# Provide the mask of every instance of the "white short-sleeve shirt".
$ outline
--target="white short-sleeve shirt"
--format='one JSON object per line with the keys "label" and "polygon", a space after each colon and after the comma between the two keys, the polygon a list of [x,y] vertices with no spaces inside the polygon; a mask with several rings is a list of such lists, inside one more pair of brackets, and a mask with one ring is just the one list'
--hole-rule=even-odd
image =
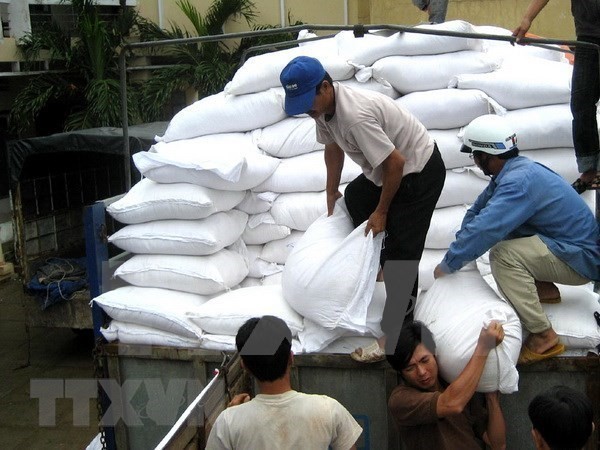
{"label": "white short-sleeve shirt", "polygon": [[347,450],[353,446],[362,433],[362,429],[348,411],[338,401],[323,395],[311,395],[292,391],[276,395],[258,395],[249,402],[225,409],[218,417],[211,431],[207,444],[207,450],[233,449],[237,450],[276,449],[284,450],[295,449],[322,449]]}
{"label": "white short-sleeve shirt", "polygon": [[381,164],[391,153],[394,149],[398,149],[406,160],[403,175],[420,172],[429,160],[433,152],[434,142],[424,126],[410,113],[392,99],[380,93],[364,90],[356,90],[341,84],[334,82],[336,110],[334,115],[327,121],[324,115],[316,119],[317,141],[323,144],[336,143],[354,161],[360,165],[365,176],[378,186],[382,186],[382,171]]}

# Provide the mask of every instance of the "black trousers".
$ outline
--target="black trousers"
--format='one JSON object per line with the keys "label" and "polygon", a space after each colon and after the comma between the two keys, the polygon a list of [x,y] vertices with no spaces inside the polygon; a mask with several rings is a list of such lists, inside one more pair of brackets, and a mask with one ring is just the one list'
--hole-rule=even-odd
{"label": "black trousers", "polygon": [[[391,203],[387,216],[386,233],[380,259],[382,268],[387,260],[414,261],[417,265],[422,255],[432,215],[444,184],[446,173],[445,166],[436,144],[433,153],[426,165],[420,173],[412,173],[403,177],[399,188]],[[346,187],[344,194],[346,205],[355,227],[360,225],[369,218],[378,205],[382,188],[376,185],[361,174]],[[402,302],[386,300],[381,326],[386,334],[402,325],[404,314]],[[418,286],[418,271],[412,290],[412,296],[416,301]]]}

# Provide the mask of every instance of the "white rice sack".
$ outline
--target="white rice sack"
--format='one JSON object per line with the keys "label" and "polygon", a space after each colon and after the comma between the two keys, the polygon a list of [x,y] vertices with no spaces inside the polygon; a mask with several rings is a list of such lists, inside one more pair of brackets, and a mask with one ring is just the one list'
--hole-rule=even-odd
{"label": "white rice sack", "polygon": [[[259,192],[268,191],[282,193],[291,192],[320,192],[325,190],[327,176],[323,150],[297,156],[282,160],[278,167],[271,176],[262,183],[251,190]],[[340,183],[348,183],[362,173],[361,167],[353,161],[347,156],[344,161],[344,165],[341,176]]]}
{"label": "white rice sack", "polygon": [[483,92],[475,89],[468,90],[446,89],[409,93],[395,101],[412,113],[427,129],[453,129],[468,125],[474,119],[482,115],[507,112],[496,102]]}
{"label": "white rice sack", "polygon": [[570,102],[572,65],[537,59],[526,64],[523,62],[515,66],[504,66],[495,72],[485,73],[462,73],[452,78],[447,86],[460,89],[479,89],[487,94],[507,109],[512,110],[546,105],[566,103]]}
{"label": "white rice sack", "polygon": [[378,92],[387,96],[393,99],[397,99],[400,95],[399,93],[391,84],[384,80],[378,80],[372,77],[372,68],[367,68],[366,76],[361,76],[361,73],[365,71],[365,69],[358,70],[354,78],[340,82],[340,83],[355,89],[363,89]]}
{"label": "white rice sack", "polygon": [[249,245],[255,245],[264,244],[270,241],[288,237],[291,231],[289,227],[277,224],[270,213],[266,212],[249,217],[247,224],[242,235],[242,240]]}
{"label": "white rice sack", "polygon": [[594,312],[600,312],[600,296],[593,291],[593,284],[582,286],[575,286],[557,285],[560,291],[562,301],[557,304],[541,304],[555,331],[559,336],[562,343],[568,348],[595,349],[600,343],[600,329],[594,317]]}
{"label": "white rice sack", "polygon": [[171,120],[163,137],[156,136],[154,140],[168,142],[192,138],[205,135],[234,132],[244,132],[264,127],[282,120],[287,116],[283,108],[284,96],[283,88],[277,88],[246,95],[227,95],[223,92],[203,98],[179,111]]}
{"label": "white rice sack", "polygon": [[555,148],[553,149],[544,149],[520,152],[520,154],[540,163],[551,169],[563,177],[569,184],[579,177],[579,172],[577,166],[574,149],[572,148]]}
{"label": "white rice sack", "polygon": [[247,245],[247,253],[249,268],[248,277],[259,279],[282,272],[283,266],[274,262],[265,260],[261,258],[261,254],[264,247],[263,245]]}
{"label": "white rice sack", "polygon": [[[225,180],[233,182],[238,181],[245,162],[246,155],[259,152],[250,134],[245,133],[225,133],[210,135],[170,142],[159,142],[150,148],[149,154],[158,160],[171,161],[180,161],[182,167],[194,168],[199,170],[212,172]],[[166,182],[180,182],[180,179],[166,180]],[[142,168],[138,167],[143,174]]]}
{"label": "white rice sack", "polygon": [[172,333],[142,325],[112,320],[108,326],[100,329],[100,331],[107,341],[111,342],[117,340],[122,344],[141,345],[161,346],[183,348],[199,348],[201,339],[197,337],[193,338]]}
{"label": "white rice sack", "polygon": [[432,332],[436,345],[436,356],[442,378],[451,384],[464,369],[474,352],[482,326],[492,320],[497,320],[503,325],[505,336],[503,342],[489,353],[485,367],[477,388],[478,392],[492,392],[497,390],[506,394],[518,391],[518,374],[516,363],[520,352],[522,340],[521,323],[514,309],[495,294],[489,287],[477,271],[459,271],[453,274],[437,279],[429,290],[420,296],[415,308],[415,319],[424,323]]}
{"label": "white rice sack", "polygon": [[324,149],[324,145],[317,142],[316,137],[316,125],[314,120],[309,117],[289,117],[262,130],[256,142],[259,148],[268,154],[275,157],[282,158],[287,158]]}
{"label": "white rice sack", "polygon": [[130,284],[142,287],[159,287],[205,295],[211,295],[229,289],[241,282],[248,274],[248,262],[240,253],[226,249],[222,249],[214,254],[205,256],[171,255],[135,255],[116,269],[115,275]]}
{"label": "white rice sack", "polygon": [[[505,61],[514,58],[529,58],[534,57],[541,58],[553,61],[564,62],[568,62],[563,51],[558,50],[561,46],[552,45],[544,47],[556,48],[557,50],[552,50],[548,48],[543,48],[533,45],[512,45],[507,41],[494,40],[486,39],[482,39],[482,51],[490,53],[494,53],[502,56]],[[512,37],[512,31],[500,27],[483,25],[485,26],[473,26],[475,33]]]}
{"label": "white rice sack", "polygon": [[[463,50],[480,50],[481,42],[477,39],[464,38],[407,32],[406,33],[398,32],[388,37],[384,37],[371,34],[356,39],[352,31],[343,31],[336,36],[338,43],[339,53],[347,59],[356,64],[371,65],[376,61],[387,56],[398,55],[412,56],[417,55],[428,55],[455,52]],[[473,26],[465,21],[456,20],[438,24],[417,25],[415,29],[421,29],[473,33]]]}
{"label": "white rice sack", "polygon": [[326,191],[320,192],[303,192],[283,193],[275,200],[270,211],[276,223],[287,226],[292,229],[304,231],[319,217],[327,212],[327,208]]}
{"label": "white rice sack", "polygon": [[208,301],[208,298],[200,295],[158,288],[144,288],[133,286],[125,286],[104,293],[93,299],[111,318],[119,321],[141,325],[161,330],[194,339],[202,337],[202,329],[187,318],[187,314],[196,310],[203,304]]}
{"label": "white rice sack", "polygon": [[[370,344],[373,340],[373,336],[378,337],[382,336],[382,333],[380,324],[386,297],[384,282],[376,282],[373,294],[373,298],[370,303],[367,314],[367,325],[370,329],[363,333],[342,328],[336,328],[332,330],[325,328],[309,319],[304,318],[304,329],[297,335],[302,348],[302,353],[312,353],[323,352],[329,345],[338,340],[345,337],[370,336]],[[354,351],[357,347],[353,347],[348,353]]]}
{"label": "white rice sack", "polygon": [[383,79],[387,81],[402,94],[418,91],[423,91],[447,88],[450,80],[458,74],[479,73],[486,73],[500,68],[500,62],[499,58],[475,51],[462,51],[437,55],[405,56],[391,56],[380,59],[373,64],[373,76],[378,79]]}
{"label": "white rice sack", "polygon": [[433,274],[435,268],[442,260],[446,253],[447,249],[432,249],[424,248],[419,264],[419,288],[423,291],[429,290],[435,281]]}
{"label": "white rice sack", "polygon": [[173,183],[182,182],[194,184],[220,190],[243,191],[251,188],[261,183],[273,174],[279,163],[278,159],[256,153],[242,154],[238,153],[214,152],[207,154],[182,155],[174,154],[165,155],[152,152],[138,152],[133,155],[134,163],[142,175],[158,183]]}
{"label": "white rice sack", "polygon": [[332,217],[322,216],[310,226],[288,257],[283,274],[283,287],[286,300],[298,313],[324,327],[330,329],[339,327],[362,332],[367,330],[367,310],[373,294],[378,266],[383,234],[364,236],[365,223],[355,229],[349,216],[343,198],[337,201]]}
{"label": "white rice sack", "polygon": [[236,206],[236,208],[250,215],[266,212],[270,210],[274,201],[280,194],[271,192],[263,192],[259,193],[251,191],[246,191],[244,198],[241,203]]}
{"label": "white rice sack", "polygon": [[[435,268],[443,259],[448,249],[431,249],[425,248],[422,255],[419,265],[419,288],[423,291],[429,290],[435,281],[433,274]],[[465,265],[461,270],[462,272],[470,270],[478,270],[474,261]]]}
{"label": "white rice sack", "polygon": [[250,57],[235,73],[232,80],[225,86],[224,93],[237,95],[263,91],[267,89],[280,86],[280,73],[291,60],[298,56],[310,56],[318,59],[333,80],[343,80],[352,77],[354,73],[354,67],[347,62],[345,58],[338,56],[331,48],[321,45],[307,45]]}
{"label": "white rice sack", "polygon": [[425,248],[436,249],[447,249],[455,239],[455,234],[459,231],[462,221],[467,210],[467,206],[451,206],[449,207],[435,209],[433,213],[425,244]]}
{"label": "white rice sack", "polygon": [[[273,286],[271,285],[281,286],[282,282],[282,273],[281,271],[278,273],[260,278],[254,278],[248,277],[241,282],[239,286],[241,288],[247,287],[264,286]],[[279,266],[282,270],[284,266]]]}
{"label": "white rice sack", "polygon": [[265,315],[272,315],[280,318],[286,322],[295,337],[303,328],[303,318],[292,309],[284,299],[281,286],[266,286],[243,288],[228,292],[210,300],[190,314],[189,318],[207,333],[235,336],[242,325],[249,319],[255,317],[261,317]]}
{"label": "white rice sack", "polygon": [[[594,317],[594,311],[600,311],[600,296],[593,291],[593,283],[580,286],[571,286],[556,284],[560,292],[561,302],[557,304],[541,304],[543,309],[551,323],[554,330],[559,336],[561,342],[569,349],[592,349],[600,345],[600,329]],[[506,300],[499,290],[491,271],[488,252],[477,259],[477,267],[484,280],[500,299]],[[522,331],[527,335],[527,329]]]}
{"label": "white rice sack", "polygon": [[[376,282],[372,300],[369,305],[367,315],[367,325],[368,329],[365,333],[361,333],[341,328],[337,328],[332,330],[324,328],[311,320],[305,318],[304,323],[304,329],[297,335],[301,345],[303,353],[312,353],[321,352],[332,343],[344,337],[370,336],[370,344],[373,340],[373,336],[378,337],[383,335],[380,325],[386,298],[385,286],[383,282]],[[355,350],[355,346],[348,354]]]}
{"label": "white rice sack", "polygon": [[235,340],[235,336],[220,335],[205,333],[202,338],[200,344],[200,348],[207,350],[213,351],[226,352],[232,352],[236,351]]}
{"label": "white rice sack", "polygon": [[450,169],[459,168],[472,165],[473,163],[468,154],[460,152],[460,149],[463,143],[461,138],[459,138],[459,129],[442,130],[432,129],[433,130],[428,130],[433,139],[435,140],[445,165],[446,169]]}
{"label": "white rice sack", "polygon": [[298,335],[298,340],[300,341],[302,353],[315,353],[319,352],[332,343],[341,337],[348,336],[349,331],[343,328],[327,329],[311,320],[305,318],[304,323],[304,328]]}
{"label": "white rice sack", "polygon": [[521,151],[526,150],[549,148],[573,147],[572,128],[572,116],[569,104],[539,106],[517,110],[508,111],[505,116],[510,127],[515,130],[517,137],[517,143],[518,147]]}
{"label": "white rice sack", "polygon": [[468,204],[472,204],[482,191],[487,187],[489,180],[485,180],[479,177],[469,170],[463,169],[446,170],[446,177],[444,187],[435,208],[441,208]]}
{"label": "white rice sack", "polygon": [[122,223],[131,224],[147,222],[155,220],[176,219],[201,219],[218,212],[230,210],[241,202],[245,194],[238,191],[218,191],[201,186],[185,183],[159,184],[145,178],[132,187],[124,197],[109,205],[106,210],[113,218]]}
{"label": "white rice sack", "polygon": [[123,250],[138,254],[193,255],[199,256],[212,254],[232,244],[238,240],[244,231],[248,218],[247,214],[236,210],[216,213],[204,219],[196,220],[166,220],[128,225],[110,236],[107,240]]}
{"label": "white rice sack", "polygon": [[297,243],[305,233],[302,231],[292,230],[289,236],[284,238],[268,242],[261,248],[260,259],[265,261],[275,263],[278,265],[284,265],[286,262],[289,255]]}
{"label": "white rice sack", "polygon": [[316,34],[306,29],[303,29],[298,33],[297,42],[300,47],[305,47],[311,48],[315,51],[324,52],[335,54],[339,53],[338,52],[338,48],[335,36],[330,38],[322,39],[315,41],[310,41],[306,42],[303,40],[307,40],[311,38],[315,38],[320,37]]}

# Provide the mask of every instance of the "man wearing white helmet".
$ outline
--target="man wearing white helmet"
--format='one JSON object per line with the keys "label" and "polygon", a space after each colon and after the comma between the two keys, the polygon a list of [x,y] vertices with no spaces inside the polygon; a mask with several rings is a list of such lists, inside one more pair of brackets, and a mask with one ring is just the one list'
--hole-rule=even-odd
{"label": "man wearing white helmet", "polygon": [[546,167],[518,154],[517,137],[502,116],[486,115],[475,119],[465,129],[461,151],[471,154],[475,163],[485,174],[493,178],[466,214],[454,241],[442,261],[434,270],[435,278],[457,271],[489,250],[492,273],[499,288],[518,313],[525,327],[530,333],[523,346],[519,360],[523,365],[560,354],[565,350],[539,302],[560,302],[560,293],[554,284],[581,285],[600,278],[600,238],[598,226],[591,211],[580,197],[564,179]]}

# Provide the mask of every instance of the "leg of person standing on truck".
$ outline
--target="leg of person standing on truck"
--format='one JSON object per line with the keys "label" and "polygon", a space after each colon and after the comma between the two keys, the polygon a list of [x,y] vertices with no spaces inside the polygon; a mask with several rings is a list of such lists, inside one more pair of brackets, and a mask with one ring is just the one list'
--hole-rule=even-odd
{"label": "leg of person standing on truck", "polygon": [[[444,184],[445,176],[445,168],[436,146],[435,150],[430,160],[421,172],[407,175],[403,178],[399,188],[390,205],[387,219],[386,232],[380,259],[382,270],[387,261],[414,261],[415,267],[419,264],[423,251],[427,234],[434,209]],[[375,210],[380,200],[382,188],[369,181],[364,175],[360,175],[347,186],[344,195],[346,206],[356,228],[366,221]],[[382,317],[381,326],[384,335],[378,338],[378,348],[385,349],[385,336],[392,335],[396,339],[406,314],[411,314],[413,306],[409,304],[408,312],[404,310],[407,303],[392,294],[386,301]],[[418,289],[418,275],[412,285],[411,300],[416,302]]]}
{"label": "leg of person standing on truck", "polygon": [[428,12],[428,19],[430,23],[442,23],[445,21],[448,5],[448,0],[412,0],[413,4],[418,8],[423,11]]}
{"label": "leg of person standing on truck", "polygon": [[[571,99],[570,105],[573,118],[572,127],[573,139],[578,169],[581,175],[571,186],[579,193],[592,189],[600,189],[600,147],[596,114],[597,110],[596,105],[600,97],[600,68],[598,51],[590,47],[576,46],[572,78]],[[600,0],[579,1],[571,0],[571,10],[574,18],[576,33],[578,41],[600,45]],[[520,25],[512,32],[518,42],[525,36],[533,21],[550,0],[532,0],[526,11]]]}

